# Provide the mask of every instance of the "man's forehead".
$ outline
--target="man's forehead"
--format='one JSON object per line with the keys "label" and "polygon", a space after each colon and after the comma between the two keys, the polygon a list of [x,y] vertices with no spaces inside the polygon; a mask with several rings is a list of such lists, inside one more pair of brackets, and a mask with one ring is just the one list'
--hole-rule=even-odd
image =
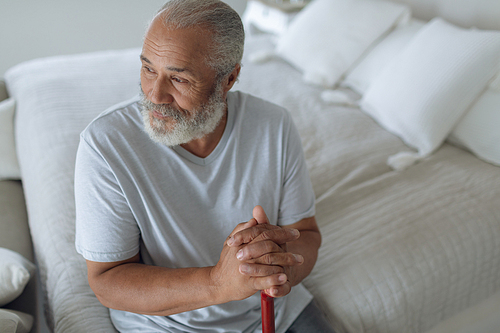
{"label": "man's forehead", "polygon": [[170,71],[187,73],[193,76],[199,76],[200,72],[210,70],[206,60],[207,53],[209,50],[207,39],[210,39],[209,34],[203,32],[196,28],[176,29],[168,29],[164,26],[156,27],[152,26],[148,31],[145,37],[141,56],[141,60],[155,66],[159,66]]}

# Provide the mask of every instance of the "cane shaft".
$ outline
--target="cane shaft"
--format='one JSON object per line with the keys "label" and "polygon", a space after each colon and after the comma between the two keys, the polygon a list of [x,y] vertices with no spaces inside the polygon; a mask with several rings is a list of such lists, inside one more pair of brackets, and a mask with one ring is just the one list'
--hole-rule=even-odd
{"label": "cane shaft", "polygon": [[264,291],[261,291],[261,301],[262,323],[262,333],[275,333],[275,326],[274,305],[274,301],[273,297],[268,296]]}

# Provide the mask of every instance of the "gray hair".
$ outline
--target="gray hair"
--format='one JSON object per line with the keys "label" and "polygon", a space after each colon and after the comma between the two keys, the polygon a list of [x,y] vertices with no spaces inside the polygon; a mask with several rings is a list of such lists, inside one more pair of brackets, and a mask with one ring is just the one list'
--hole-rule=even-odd
{"label": "gray hair", "polygon": [[244,30],[242,22],[237,12],[225,3],[219,0],[170,0],[158,11],[157,16],[162,15],[163,22],[168,27],[179,29],[191,28],[196,26],[207,29],[212,32],[212,46],[210,51],[206,58],[207,64],[217,71],[217,75],[220,79],[232,72],[236,65],[241,63],[244,46]]}

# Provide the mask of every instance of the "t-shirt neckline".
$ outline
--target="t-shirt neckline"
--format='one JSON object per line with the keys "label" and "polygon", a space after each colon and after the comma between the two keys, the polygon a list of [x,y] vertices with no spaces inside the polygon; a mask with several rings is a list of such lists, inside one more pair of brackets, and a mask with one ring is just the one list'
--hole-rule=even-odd
{"label": "t-shirt neckline", "polygon": [[197,156],[188,151],[181,146],[180,145],[172,147],[173,150],[181,156],[194,163],[198,165],[205,165],[209,164],[215,160],[220,154],[226,146],[233,128],[234,122],[234,115],[235,111],[234,100],[232,94],[228,92],[227,97],[227,119],[225,128],[222,136],[219,142],[215,148],[207,157],[203,158]]}

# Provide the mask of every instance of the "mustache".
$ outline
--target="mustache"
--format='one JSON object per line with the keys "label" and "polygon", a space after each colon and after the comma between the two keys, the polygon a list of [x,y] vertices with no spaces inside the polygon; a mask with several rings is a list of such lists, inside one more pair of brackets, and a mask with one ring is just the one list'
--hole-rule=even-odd
{"label": "mustache", "polygon": [[173,118],[176,120],[180,120],[184,112],[174,107],[169,104],[156,104],[147,99],[145,95],[141,92],[141,98],[140,105],[144,111],[151,112],[155,111],[160,114],[164,116]]}

